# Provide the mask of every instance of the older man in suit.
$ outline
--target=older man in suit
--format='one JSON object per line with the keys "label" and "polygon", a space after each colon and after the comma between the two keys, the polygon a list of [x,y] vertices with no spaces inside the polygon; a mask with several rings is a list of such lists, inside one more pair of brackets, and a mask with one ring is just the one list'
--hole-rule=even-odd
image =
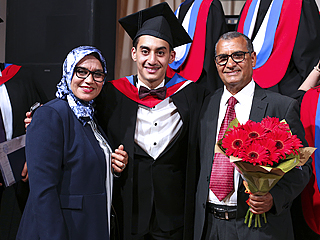
{"label": "older man in suit", "polygon": [[[290,211],[290,207],[293,200],[303,189],[311,176],[311,159],[301,168],[295,168],[290,171],[264,196],[246,194],[241,175],[231,164],[229,160],[217,156],[214,152],[214,147],[217,140],[221,138],[220,127],[227,113],[236,116],[240,123],[244,123],[249,119],[258,122],[268,116],[286,120],[293,132],[306,144],[303,128],[299,118],[299,106],[297,101],[288,97],[260,88],[252,79],[252,70],[256,63],[256,54],[253,50],[252,42],[245,35],[235,32],[230,32],[221,36],[216,46],[216,64],[220,77],[224,84],[224,88],[218,90],[212,95],[208,97],[201,115],[199,144],[200,154],[200,177],[198,183],[196,202],[195,231],[194,239],[247,239],[293,239],[293,232]],[[250,211],[256,214],[266,213],[268,223],[262,223],[262,228],[249,227],[243,223],[248,206],[246,202],[247,198],[251,207]],[[217,173],[226,178],[217,177]]]}

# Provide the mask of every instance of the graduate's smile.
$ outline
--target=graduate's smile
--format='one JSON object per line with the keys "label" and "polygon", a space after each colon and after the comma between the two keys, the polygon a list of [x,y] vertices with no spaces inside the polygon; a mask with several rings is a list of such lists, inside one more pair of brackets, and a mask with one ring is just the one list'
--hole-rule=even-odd
{"label": "graduate's smile", "polygon": [[152,74],[152,73],[156,73],[161,67],[162,66],[145,66],[145,68],[148,72]]}

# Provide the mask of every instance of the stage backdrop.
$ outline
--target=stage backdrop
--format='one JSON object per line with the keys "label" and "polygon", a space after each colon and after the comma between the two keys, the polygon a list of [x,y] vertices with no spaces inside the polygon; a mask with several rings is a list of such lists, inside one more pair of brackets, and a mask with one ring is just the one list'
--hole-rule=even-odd
{"label": "stage backdrop", "polygon": [[116,32],[116,0],[40,0],[9,0],[7,4],[6,33],[6,62],[10,62],[29,67],[33,69],[38,86],[43,90],[43,94],[42,98],[48,100],[52,99],[56,90],[56,84],[61,80],[61,75],[62,63],[70,50],[81,45],[93,45],[100,49],[107,60],[108,70],[108,79],[114,79],[115,40]]}

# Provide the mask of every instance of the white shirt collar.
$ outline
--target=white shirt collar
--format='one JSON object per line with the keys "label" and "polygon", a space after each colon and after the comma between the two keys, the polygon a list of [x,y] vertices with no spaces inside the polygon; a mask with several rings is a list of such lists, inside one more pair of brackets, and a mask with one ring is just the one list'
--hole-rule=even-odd
{"label": "white shirt collar", "polygon": [[221,103],[227,104],[228,99],[232,96],[233,96],[237,99],[239,103],[242,103],[247,101],[248,100],[248,96],[252,96],[254,94],[255,84],[255,83],[252,79],[246,86],[237,93],[234,95],[231,94],[226,88],[226,86],[224,86],[224,90],[223,94],[221,98]]}
{"label": "white shirt collar", "polygon": [[[149,89],[150,89],[148,86],[138,79],[137,84],[136,85],[139,90],[140,86],[143,86]],[[165,85],[165,78],[158,86],[153,89],[156,89],[162,87]]]}

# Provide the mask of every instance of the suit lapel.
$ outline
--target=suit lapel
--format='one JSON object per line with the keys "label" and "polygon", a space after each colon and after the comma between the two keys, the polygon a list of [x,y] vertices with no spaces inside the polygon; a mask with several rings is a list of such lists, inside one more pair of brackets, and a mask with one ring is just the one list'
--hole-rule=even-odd
{"label": "suit lapel", "polygon": [[260,122],[265,116],[266,111],[268,104],[269,103],[263,100],[266,98],[266,94],[264,90],[256,84],[255,86],[255,90],[253,98],[249,119],[256,122]]}
{"label": "suit lapel", "polygon": [[[265,116],[266,111],[268,104],[269,103],[265,101],[266,95],[265,90],[264,90],[256,84],[255,85],[255,89],[252,104],[249,119],[255,122],[261,122],[261,121]],[[241,192],[245,190],[241,176],[240,179],[238,187],[239,189],[237,190]],[[238,203],[239,205],[239,200]]]}
{"label": "suit lapel", "polygon": [[[216,140],[216,134],[218,118],[221,98],[224,89],[220,89],[216,91],[216,92],[211,98],[210,96],[210,100],[206,108],[205,113],[201,121],[201,128],[200,132],[201,136],[200,140],[201,140],[200,144],[201,154],[203,154],[202,158],[205,162],[201,164],[209,171],[211,171],[212,161],[214,153],[214,149]],[[210,134],[207,133],[212,133]]]}

